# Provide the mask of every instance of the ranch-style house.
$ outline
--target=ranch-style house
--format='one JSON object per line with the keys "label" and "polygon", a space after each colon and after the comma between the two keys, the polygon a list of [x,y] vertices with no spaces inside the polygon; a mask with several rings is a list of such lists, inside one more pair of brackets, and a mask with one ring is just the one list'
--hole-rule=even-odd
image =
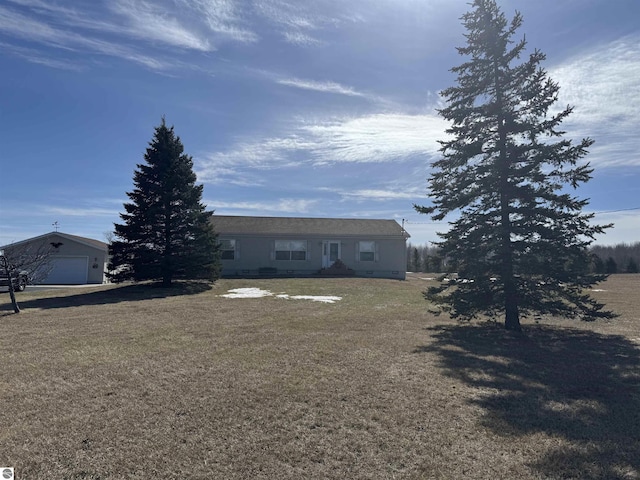
{"label": "ranch-style house", "polygon": [[222,247],[222,277],[344,275],[402,279],[406,278],[406,244],[409,234],[394,220],[237,216],[214,215],[212,221]]}

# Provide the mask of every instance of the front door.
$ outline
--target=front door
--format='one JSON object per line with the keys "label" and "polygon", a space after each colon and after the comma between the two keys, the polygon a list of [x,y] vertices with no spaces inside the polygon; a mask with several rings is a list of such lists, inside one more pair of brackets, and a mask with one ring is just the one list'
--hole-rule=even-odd
{"label": "front door", "polygon": [[329,268],[336,260],[340,259],[341,249],[341,245],[339,241],[323,241],[323,245],[322,268]]}

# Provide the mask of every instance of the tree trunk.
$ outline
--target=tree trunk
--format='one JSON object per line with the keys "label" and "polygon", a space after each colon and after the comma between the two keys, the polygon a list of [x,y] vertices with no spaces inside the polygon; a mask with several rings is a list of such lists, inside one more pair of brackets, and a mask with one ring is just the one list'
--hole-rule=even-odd
{"label": "tree trunk", "polygon": [[20,309],[17,303],[14,290],[12,284],[11,279],[9,279],[9,290],[11,302],[14,310],[14,313],[20,313]]}
{"label": "tree trunk", "polygon": [[505,286],[505,330],[520,332],[521,328],[519,317],[519,312],[516,289],[511,278]]}
{"label": "tree trunk", "polygon": [[514,278],[514,263],[511,240],[512,229],[510,220],[511,188],[509,182],[511,172],[507,150],[507,130],[505,117],[503,113],[503,106],[502,85],[500,79],[498,62],[494,61],[494,78],[496,94],[496,102],[498,106],[497,122],[498,134],[500,188],[501,232],[502,243],[501,247],[502,275],[505,298],[505,330],[521,332],[521,327],[519,319],[518,294]]}
{"label": "tree trunk", "polygon": [[20,309],[17,303],[13,286],[13,281],[10,272],[6,257],[4,255],[0,257],[0,261],[2,262],[2,267],[4,270],[7,277],[8,282],[8,286],[10,297],[11,302],[15,313],[20,313]]}

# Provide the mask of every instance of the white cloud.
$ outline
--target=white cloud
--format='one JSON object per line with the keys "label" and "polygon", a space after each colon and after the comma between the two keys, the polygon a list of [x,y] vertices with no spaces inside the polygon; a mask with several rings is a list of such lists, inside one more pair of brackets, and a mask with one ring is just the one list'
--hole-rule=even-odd
{"label": "white cloud", "polygon": [[332,188],[327,187],[319,189],[322,191],[337,193],[343,199],[354,199],[360,201],[382,201],[408,199],[415,199],[420,197],[420,193],[414,189],[364,189],[352,190]]}
{"label": "white cloud", "polygon": [[216,214],[241,214],[246,212],[248,214],[255,214],[255,212],[268,213],[289,213],[304,214],[312,211],[313,207],[317,205],[318,201],[310,199],[298,199],[286,198],[270,201],[238,202],[207,200],[203,201],[209,208],[214,209]]}
{"label": "white cloud", "polygon": [[[243,17],[236,2],[232,0],[173,0],[167,1],[131,0],[116,0],[105,2],[106,11],[101,3],[88,3],[83,5],[81,10],[52,3],[48,3],[41,0],[10,0],[13,5],[21,5],[22,9],[0,6],[0,32],[14,38],[64,50],[71,53],[96,53],[125,59],[155,70],[165,70],[184,63],[171,58],[179,50],[183,51],[210,52],[216,50],[215,42],[229,41],[245,43],[258,41],[257,35],[243,26]],[[68,68],[68,61],[43,61],[52,54],[46,51],[27,53],[14,46],[12,53],[32,62],[45,64],[57,68]],[[144,41],[131,43],[131,39]]]}
{"label": "white cloud", "polygon": [[0,31],[21,38],[38,42],[52,43],[57,44],[65,44],[69,42],[70,35],[66,33],[53,28],[46,24],[37,20],[28,17],[12,10],[0,6]]}
{"label": "white cloud", "polygon": [[26,7],[38,12],[49,12],[66,16],[76,16],[78,12],[74,9],[68,8],[53,3],[40,0],[8,0],[8,2]]}
{"label": "white cloud", "polygon": [[244,22],[243,17],[244,12],[240,10],[240,3],[232,0],[177,0],[179,8],[188,10],[194,9],[195,13],[203,15],[203,17],[209,30],[223,39],[245,43],[250,43],[255,42],[259,39],[255,32],[241,26]]}
{"label": "white cloud", "polygon": [[158,7],[157,3],[152,3],[140,0],[118,0],[109,3],[111,10],[127,19],[130,26],[130,33],[148,40],[157,41],[173,46],[203,51],[212,51],[213,47],[203,35],[198,35],[193,29],[182,24],[173,12]]}
{"label": "white cloud", "polygon": [[87,208],[59,207],[43,206],[39,208],[43,214],[76,217],[114,217],[118,215],[118,211],[116,210],[100,208]]}
{"label": "white cloud", "polygon": [[53,58],[42,53],[35,49],[12,45],[4,42],[0,42],[0,48],[4,52],[21,58],[29,62],[46,66],[58,69],[76,71],[81,71],[85,68],[72,61],[61,58]]}
{"label": "white cloud", "polygon": [[438,152],[439,145],[436,140],[443,138],[446,125],[435,113],[424,115],[378,114],[298,126],[290,136],[268,138],[258,142],[240,143],[228,151],[208,153],[196,160],[196,171],[199,181],[207,183],[232,183],[238,185],[261,185],[263,181],[261,171],[312,165],[319,166],[340,163],[370,163],[401,162],[411,157],[424,156],[425,163]]}
{"label": "white cloud", "polygon": [[282,33],[287,43],[299,46],[313,46],[322,44],[323,42],[307,34],[303,33],[299,31],[289,31]]}
{"label": "white cloud", "polygon": [[279,168],[285,168],[295,166],[299,163],[291,158],[293,152],[308,150],[312,145],[302,139],[295,136],[281,138],[269,138],[259,142],[250,141],[238,144],[231,150],[224,152],[215,152],[206,154],[196,161],[195,171],[199,181],[212,184],[227,183],[246,186],[263,184],[262,172]]}
{"label": "white cloud", "polygon": [[588,136],[597,140],[588,158],[595,165],[605,167],[632,165],[640,165],[640,137],[637,133],[638,127],[637,120],[640,104],[640,35],[626,37],[604,46],[577,56],[559,66],[549,69],[550,77],[560,84],[559,107],[569,104],[575,107],[574,113],[566,120],[566,129],[569,135],[583,137]]}
{"label": "white cloud", "polygon": [[[291,44],[299,46],[313,46],[324,43],[313,35],[313,32],[320,30],[324,25],[333,23],[331,18],[326,16],[316,4],[312,3],[301,3],[296,1],[280,0],[259,0],[254,2],[254,7],[256,12],[265,19],[277,27],[285,41]],[[326,9],[323,11],[332,11]]]}
{"label": "white cloud", "polygon": [[48,225],[51,219],[55,220],[57,216],[82,217],[92,218],[99,217],[117,217],[119,212],[122,211],[122,205],[126,200],[111,198],[97,198],[85,202],[79,203],[76,197],[70,194],[70,196],[58,197],[50,197],[50,204],[45,204],[33,202],[26,203],[19,208],[9,209],[5,213],[3,210],[3,218],[10,219],[38,218]]}
{"label": "white cloud", "polygon": [[[124,45],[52,27],[42,21],[27,17],[19,13],[0,7],[0,32],[4,32],[17,37],[34,42],[63,49],[68,52],[86,51],[121,58],[138,63],[153,69],[165,69],[168,64],[149,55],[140,53]],[[69,68],[70,62],[59,60],[43,60],[47,56],[44,52],[38,55],[37,50],[13,46],[13,53],[35,63],[42,63],[52,67],[61,68]]]}
{"label": "white cloud", "polygon": [[301,130],[309,135],[315,145],[313,152],[317,163],[324,164],[347,162],[368,163],[397,161],[410,156],[421,155],[435,155],[439,147],[437,140],[443,138],[447,123],[435,114],[419,115],[387,114],[377,114],[314,125],[303,126]]}
{"label": "white cloud", "polygon": [[339,83],[327,81],[325,82],[321,82],[310,80],[305,80],[294,78],[289,79],[281,79],[276,82],[282,85],[291,86],[299,89],[344,95],[358,97],[365,97],[366,95],[353,89],[353,88],[339,84]]}

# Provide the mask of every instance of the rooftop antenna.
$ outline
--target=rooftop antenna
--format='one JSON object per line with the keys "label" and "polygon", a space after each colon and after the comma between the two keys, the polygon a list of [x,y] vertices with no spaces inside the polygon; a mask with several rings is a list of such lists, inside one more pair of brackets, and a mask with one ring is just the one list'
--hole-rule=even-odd
{"label": "rooftop antenna", "polygon": [[58,221],[55,221],[52,225],[54,226],[55,230],[55,232],[58,232],[59,228],[59,224]]}

